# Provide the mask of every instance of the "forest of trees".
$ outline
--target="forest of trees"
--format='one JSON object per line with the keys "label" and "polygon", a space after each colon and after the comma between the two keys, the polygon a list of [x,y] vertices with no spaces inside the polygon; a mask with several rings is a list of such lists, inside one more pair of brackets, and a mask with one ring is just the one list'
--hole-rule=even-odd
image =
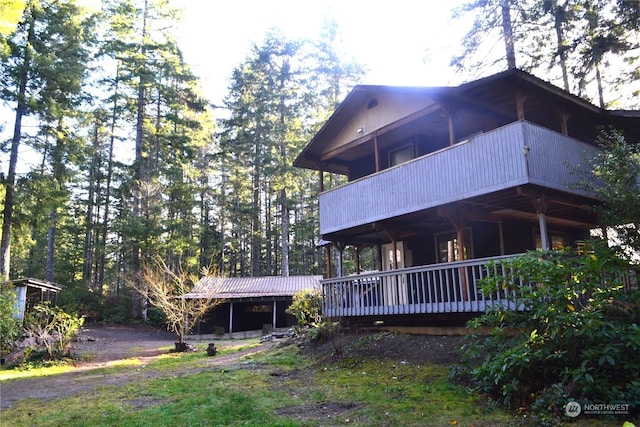
{"label": "forest of trees", "polygon": [[[8,160],[8,171],[2,171],[2,238],[0,244],[0,272],[4,278],[37,277],[65,285],[62,300],[78,309],[117,308],[120,316],[142,316],[143,304],[132,290],[138,287],[142,265],[157,256],[169,266],[181,265],[196,271],[205,266],[219,275],[234,276],[324,274],[324,253],[318,250],[317,174],[292,167],[293,160],[352,87],[364,77],[364,66],[341,56],[337,25],[329,20],[314,40],[293,40],[274,28],[246,54],[245,60],[234,69],[223,105],[214,106],[203,95],[199,80],[190,70],[176,41],[180,13],[166,0],[103,0],[100,12],[90,12],[74,0],[0,1],[0,91],[3,103],[2,153]],[[475,62],[484,40],[497,30],[505,41],[507,66],[526,69],[598,104],[619,108],[638,108],[640,3],[636,2],[589,0],[474,0],[458,11],[479,17],[454,62],[469,80],[482,68]],[[32,159],[27,164],[18,155]]]}

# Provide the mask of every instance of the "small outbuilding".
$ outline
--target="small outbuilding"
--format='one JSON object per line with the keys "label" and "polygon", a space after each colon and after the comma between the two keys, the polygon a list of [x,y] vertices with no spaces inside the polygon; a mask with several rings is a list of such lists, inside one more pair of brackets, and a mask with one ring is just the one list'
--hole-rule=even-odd
{"label": "small outbuilding", "polygon": [[62,290],[61,286],[52,282],[31,278],[24,278],[7,282],[15,287],[16,299],[15,307],[16,309],[16,317],[22,322],[26,313],[37,304],[48,302],[54,307],[57,303],[57,293]]}
{"label": "small outbuilding", "polygon": [[273,330],[291,327],[297,323],[295,317],[286,313],[286,309],[291,305],[293,296],[300,291],[307,289],[321,290],[320,282],[322,276],[295,276],[281,277],[277,276],[255,277],[204,277],[195,285],[192,291],[184,295],[185,298],[210,298],[224,301],[204,318],[195,332],[202,335],[207,334],[227,334],[232,335],[240,332]]}

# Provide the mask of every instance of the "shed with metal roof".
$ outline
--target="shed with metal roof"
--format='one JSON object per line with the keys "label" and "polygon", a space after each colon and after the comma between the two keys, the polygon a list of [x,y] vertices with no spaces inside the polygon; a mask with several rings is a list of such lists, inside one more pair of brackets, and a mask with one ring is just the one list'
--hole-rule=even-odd
{"label": "shed with metal roof", "polygon": [[274,276],[250,277],[205,277],[199,280],[191,291],[183,296],[187,298],[210,298],[224,300],[222,304],[218,305],[203,321],[198,328],[197,333],[202,334],[226,333],[232,335],[238,332],[288,328],[296,324],[296,319],[285,311],[292,302],[293,295],[305,289],[321,290],[320,282],[322,276],[290,276],[286,277]]}

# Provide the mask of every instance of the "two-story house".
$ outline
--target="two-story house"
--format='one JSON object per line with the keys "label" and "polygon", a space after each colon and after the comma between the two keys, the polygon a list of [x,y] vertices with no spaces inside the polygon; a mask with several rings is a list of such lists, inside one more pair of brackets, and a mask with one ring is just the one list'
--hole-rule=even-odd
{"label": "two-story house", "polygon": [[[325,316],[381,320],[392,314],[399,321],[415,322],[416,314],[442,320],[443,314],[464,313],[468,316],[485,310],[487,305],[505,298],[498,293],[487,300],[478,290],[477,280],[486,275],[488,262],[532,249],[579,245],[599,223],[591,208],[598,201],[574,184],[582,177],[574,170],[597,152],[596,138],[601,128],[611,126],[623,131],[628,141],[640,142],[640,111],[607,111],[520,70],[511,70],[455,87],[400,87],[364,85],[355,87],[296,159],[296,166],[320,171],[320,236],[339,252],[346,246],[379,248],[379,271],[342,277],[340,266],[336,277],[323,280]],[[335,188],[324,189],[324,171],[346,175],[349,183]]]}

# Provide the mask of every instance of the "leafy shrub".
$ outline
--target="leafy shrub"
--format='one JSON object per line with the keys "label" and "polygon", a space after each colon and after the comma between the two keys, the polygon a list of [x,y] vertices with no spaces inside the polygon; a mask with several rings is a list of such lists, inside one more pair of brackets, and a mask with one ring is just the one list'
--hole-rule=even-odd
{"label": "leafy shrub", "polygon": [[322,295],[319,290],[309,289],[305,289],[293,294],[292,303],[286,310],[287,313],[292,315],[296,318],[299,328],[308,326],[312,327],[316,327],[320,325],[322,321],[321,311],[322,307]]}
{"label": "leafy shrub", "polygon": [[0,354],[5,354],[9,352],[12,344],[21,331],[19,322],[15,315],[16,314],[15,301],[16,297],[14,292],[9,288],[3,285],[0,289]]}
{"label": "leafy shrub", "polygon": [[70,356],[71,344],[71,340],[77,333],[84,323],[84,318],[67,313],[59,307],[51,307],[48,303],[37,305],[33,307],[25,318],[25,329],[39,340],[44,345],[48,359],[59,359]]}
{"label": "leafy shrub", "polygon": [[600,245],[594,245],[591,252],[577,253],[566,251],[533,251],[506,262],[507,277],[500,275],[490,276],[484,280],[483,291],[488,294],[498,289],[510,291],[512,301],[517,301],[526,310],[514,311],[498,306],[470,322],[469,327],[490,327],[489,336],[481,338],[470,336],[461,351],[462,364],[454,369],[468,378],[477,389],[515,407],[532,405],[533,409],[541,413],[551,411],[559,415],[570,398],[585,403],[624,403],[638,411],[640,407],[640,381],[636,379],[640,368],[640,295],[636,285],[625,292],[620,277],[629,271],[629,265],[616,252]]}

